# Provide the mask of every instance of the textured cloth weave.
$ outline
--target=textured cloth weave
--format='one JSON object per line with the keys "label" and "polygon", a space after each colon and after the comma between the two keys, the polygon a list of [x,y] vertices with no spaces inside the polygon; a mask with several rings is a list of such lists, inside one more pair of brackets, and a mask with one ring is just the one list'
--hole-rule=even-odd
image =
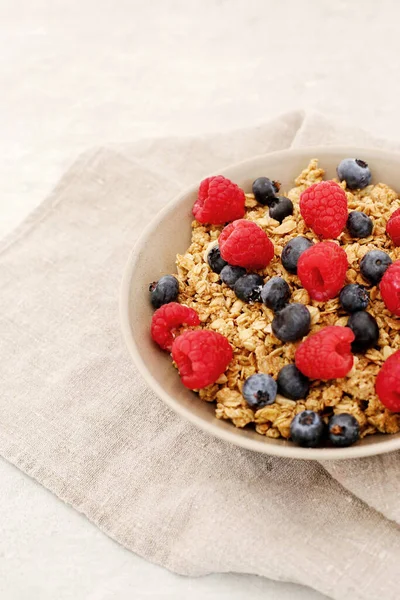
{"label": "textured cloth weave", "polygon": [[147,140],[129,146],[100,149],[83,155],[64,177],[50,198],[1,246],[0,265],[1,294],[0,299],[0,454],[81,512],[112,538],[149,560],[187,576],[230,571],[249,573],[306,584],[338,600],[398,600],[400,554],[400,480],[399,453],[364,459],[324,464],[271,458],[225,444],[194,428],[166,408],[137,375],[121,339],[118,316],[118,291],[127,256],[146,222],[176,193],[210,173],[242,159],[292,146],[342,144],[389,147],[361,131],[348,130],[319,116],[293,112],[256,128],[200,138]]}

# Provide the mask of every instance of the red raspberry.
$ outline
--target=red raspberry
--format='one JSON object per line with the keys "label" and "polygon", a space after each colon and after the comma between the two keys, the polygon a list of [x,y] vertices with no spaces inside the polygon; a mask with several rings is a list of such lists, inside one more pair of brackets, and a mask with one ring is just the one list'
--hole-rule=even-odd
{"label": "red raspberry", "polygon": [[225,177],[221,175],[207,178],[201,182],[199,189],[198,196],[193,208],[193,214],[196,220],[201,223],[208,223],[217,225],[226,223],[243,217],[245,213],[245,195],[242,189]]}
{"label": "red raspberry", "polygon": [[174,329],[184,324],[191,326],[198,326],[200,322],[197,312],[193,309],[175,302],[171,302],[162,306],[154,312],[151,324],[151,334],[152,338],[162,349],[171,351],[172,346],[175,336]]}
{"label": "red raspberry", "polygon": [[312,379],[321,379],[325,380],[345,377],[351,369],[353,365],[353,356],[351,352],[351,343],[355,337],[353,332],[349,327],[331,326],[327,326],[316,333],[310,336],[303,342],[299,346],[296,351],[295,358],[295,363],[297,367],[303,374]]}
{"label": "red raspberry", "polygon": [[235,221],[223,229],[218,240],[220,250],[222,258],[230,264],[236,266],[252,269],[260,269],[266,267],[274,256],[274,247],[264,230],[255,223],[244,219],[240,219]]}
{"label": "red raspberry", "polygon": [[186,331],[175,339],[172,348],[172,357],[178,368],[183,384],[190,389],[198,389],[203,388],[215,382],[226,369],[232,358],[233,353],[232,348],[227,339],[221,334],[207,330]]}
{"label": "red raspberry", "polygon": [[400,207],[391,215],[387,223],[386,227],[386,231],[391,238],[395,246],[400,246]]}
{"label": "red raspberry", "polygon": [[315,244],[301,254],[297,266],[297,273],[303,286],[309,293],[311,298],[318,301],[325,301],[335,297],[344,285],[348,263],[345,251],[337,244],[329,241]]}
{"label": "red raspberry", "polygon": [[380,291],[386,307],[395,315],[400,316],[400,260],[397,260],[388,267],[383,276],[380,283]]}
{"label": "red raspberry", "polygon": [[400,412],[400,350],[398,350],[387,359],[377,375],[375,388],[378,396],[382,404],[392,412]]}
{"label": "red raspberry", "polygon": [[338,184],[333,181],[324,181],[312,185],[303,192],[300,197],[300,211],[307,225],[312,228],[317,235],[326,238],[334,238],[338,237],[345,227],[348,217],[347,200],[346,193]]}

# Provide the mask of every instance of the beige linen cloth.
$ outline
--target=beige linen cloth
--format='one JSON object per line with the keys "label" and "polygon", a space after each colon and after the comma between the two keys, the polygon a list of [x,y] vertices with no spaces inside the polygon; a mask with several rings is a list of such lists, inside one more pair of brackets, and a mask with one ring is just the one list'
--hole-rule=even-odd
{"label": "beige linen cloth", "polygon": [[208,436],[174,414],[150,391],[135,370],[121,339],[118,315],[118,291],[127,256],[144,226],[173,195],[210,173],[242,159],[291,146],[337,144],[386,145],[359,131],[345,129],[319,116],[293,112],[257,128],[197,138],[149,140],[122,147],[92,151],[81,157],[63,178],[52,195],[1,247],[0,266],[0,454],[81,512],[109,536],[145,558],[181,574],[194,575],[230,571],[255,574],[308,585],[335,599],[396,600],[400,597],[400,453],[352,461],[322,464],[273,458],[243,450]]}

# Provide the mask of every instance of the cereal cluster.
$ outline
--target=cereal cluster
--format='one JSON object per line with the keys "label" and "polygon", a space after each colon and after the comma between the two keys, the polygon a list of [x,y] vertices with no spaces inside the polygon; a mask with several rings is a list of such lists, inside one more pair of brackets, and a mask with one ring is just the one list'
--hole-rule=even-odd
{"label": "cereal cluster", "polygon": [[[196,310],[203,328],[222,334],[227,337],[233,348],[233,358],[227,370],[214,384],[198,391],[201,400],[216,403],[215,415],[219,419],[230,420],[237,427],[253,426],[259,434],[273,438],[290,437],[290,423],[295,415],[306,409],[317,411],[327,420],[332,414],[349,413],[355,417],[360,425],[361,437],[378,432],[393,433],[400,431],[400,414],[392,413],[381,404],[375,392],[375,379],[385,360],[400,348],[400,320],[386,309],[377,286],[370,286],[360,275],[359,262],[367,252],[374,249],[384,249],[394,261],[400,258],[400,247],[394,247],[385,231],[386,223],[394,209],[400,208],[399,195],[382,182],[359,190],[347,190],[344,181],[340,186],[345,190],[350,211],[359,210],[370,216],[374,223],[373,235],[355,241],[346,230],[339,236],[338,241],[346,253],[349,262],[346,283],[361,283],[369,289],[371,299],[368,310],[375,318],[379,326],[379,349],[370,349],[363,355],[355,355],[353,369],[342,379],[327,381],[312,381],[310,392],[305,400],[293,401],[278,394],[275,402],[258,410],[251,410],[241,392],[245,379],[258,372],[272,375],[275,379],[283,366],[294,362],[295,351],[300,342],[283,343],[273,335],[271,327],[273,312],[262,303],[248,304],[238,299],[233,291],[220,281],[219,275],[211,270],[206,259],[210,247],[216,243],[223,226],[204,225],[195,220],[192,224],[192,242],[185,254],[177,256],[177,276],[179,283],[179,302]],[[296,275],[289,274],[282,265],[280,255],[285,244],[294,237],[303,235],[315,242],[319,241],[311,229],[307,227],[299,211],[299,196],[307,187],[323,180],[324,172],[314,158],[295,180],[295,187],[285,194],[294,203],[293,215],[286,217],[281,224],[269,216],[268,207],[258,204],[252,194],[246,194],[244,218],[254,222],[265,231],[275,247],[275,256],[266,268],[256,272],[266,279],[275,275],[283,277],[291,288],[291,301],[305,304],[311,315],[311,333],[330,325],[346,325],[348,317],[339,304],[338,298],[322,302],[312,301]]]}

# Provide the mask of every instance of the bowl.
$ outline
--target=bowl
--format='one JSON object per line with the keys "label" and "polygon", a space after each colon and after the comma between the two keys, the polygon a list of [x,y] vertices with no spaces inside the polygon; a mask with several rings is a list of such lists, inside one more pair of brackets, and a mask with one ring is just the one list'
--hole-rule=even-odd
{"label": "bowl", "polygon": [[[196,198],[199,184],[198,180],[193,186],[183,192],[167,204],[144,231],[130,255],[123,278],[120,294],[120,316],[123,335],[133,360],[141,374],[158,397],[179,415],[210,434],[241,447],[265,454],[298,459],[325,460],[345,459],[375,455],[400,449],[400,434],[368,436],[349,448],[301,448],[286,440],[268,438],[248,429],[239,429],[229,422],[218,420],[214,415],[214,405],[200,400],[194,393],[184,387],[176,370],[172,365],[169,354],[158,349],[150,338],[150,324],[153,311],[149,301],[148,284],[163,275],[175,272],[175,257],[177,253],[183,254],[189,245],[191,236],[192,207]],[[281,182],[284,190],[292,188],[297,175],[306,167],[310,159],[317,157],[328,178],[335,177],[337,164],[346,156],[359,157],[369,162],[373,176],[373,182],[381,181],[400,191],[400,155],[378,150],[348,147],[308,148],[292,149],[255,157],[219,171],[248,192],[254,179],[265,174]]]}

